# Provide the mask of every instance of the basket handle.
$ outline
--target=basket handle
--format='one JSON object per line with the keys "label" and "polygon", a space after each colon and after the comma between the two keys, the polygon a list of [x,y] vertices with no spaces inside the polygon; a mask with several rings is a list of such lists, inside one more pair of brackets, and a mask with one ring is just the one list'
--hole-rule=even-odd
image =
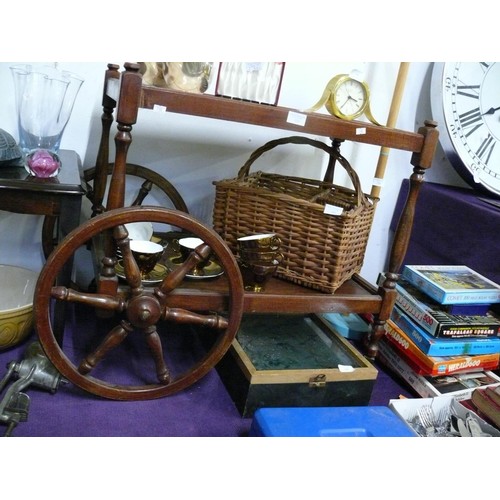
{"label": "basket handle", "polygon": [[[351,181],[357,196],[357,206],[365,205],[366,206],[370,204],[366,196],[362,191],[359,177],[348,161],[335,149],[322,142],[302,136],[288,136],[290,137],[281,138],[270,141],[254,151],[238,172],[237,179],[242,180],[249,175],[251,165],[264,153],[280,145],[287,144],[306,144],[321,149],[334,158],[346,171]],[[327,186],[332,186],[332,184],[324,182],[325,188],[324,195],[330,193],[330,188]],[[318,193],[313,201],[321,198],[323,193]]]}

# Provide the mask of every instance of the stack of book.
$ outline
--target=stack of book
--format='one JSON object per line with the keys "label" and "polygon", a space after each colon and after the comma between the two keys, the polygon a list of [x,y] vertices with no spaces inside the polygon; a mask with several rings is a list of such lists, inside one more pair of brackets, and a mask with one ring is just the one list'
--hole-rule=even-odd
{"label": "stack of book", "polygon": [[435,397],[444,394],[455,396],[457,400],[468,400],[476,388],[495,387],[500,384],[500,377],[492,371],[499,369],[500,359],[500,318],[491,311],[494,304],[500,304],[500,286],[466,266],[414,266],[408,265],[403,268],[402,276],[396,285],[397,299],[391,318],[386,324],[386,334],[379,343],[379,359],[399,375],[422,397]]}

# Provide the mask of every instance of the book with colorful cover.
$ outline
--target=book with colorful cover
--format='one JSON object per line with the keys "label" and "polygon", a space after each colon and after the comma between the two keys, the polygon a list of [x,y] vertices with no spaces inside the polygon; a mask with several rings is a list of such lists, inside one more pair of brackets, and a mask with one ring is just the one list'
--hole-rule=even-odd
{"label": "book with colorful cover", "polygon": [[491,304],[500,303],[500,285],[492,281],[466,266],[416,265],[404,265],[402,276],[419,289],[441,304],[476,304],[487,303]]}
{"label": "book with colorful cover", "polygon": [[379,342],[378,359],[385,365],[406,381],[411,388],[420,396],[424,398],[433,397],[438,397],[443,395],[452,396],[458,401],[466,400],[470,399],[473,392],[476,388],[497,387],[500,385],[500,379],[493,371],[488,371],[474,372],[434,377],[425,376],[417,374],[409,364],[403,359],[384,335]]}
{"label": "book with colorful cover", "polygon": [[415,344],[425,353],[432,356],[443,356],[489,354],[500,352],[500,337],[476,337],[464,339],[438,338],[432,336],[417,324],[396,305],[391,314],[391,320],[412,339]]}
{"label": "book with colorful cover", "polygon": [[500,359],[500,353],[486,354],[482,354],[471,356],[466,355],[448,356],[431,356],[427,355],[413,342],[411,338],[392,321],[388,320],[385,325],[386,337],[413,369],[420,375],[435,376],[475,371],[493,370],[499,367]]}
{"label": "book with colorful cover", "polygon": [[432,335],[436,337],[444,337],[459,338],[480,336],[483,337],[496,337],[500,332],[500,320],[491,314],[479,315],[457,315],[448,313],[443,306],[432,299],[423,292],[403,278],[401,278],[396,285],[397,296],[396,299],[396,304],[403,310],[417,323]]}

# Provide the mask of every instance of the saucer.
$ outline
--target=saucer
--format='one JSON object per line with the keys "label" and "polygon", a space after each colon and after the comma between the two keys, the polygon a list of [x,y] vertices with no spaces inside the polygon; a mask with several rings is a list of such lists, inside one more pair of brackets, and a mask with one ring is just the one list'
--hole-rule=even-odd
{"label": "saucer", "polygon": [[[204,274],[202,275],[186,274],[186,277],[192,279],[208,279],[217,277],[223,274],[225,272],[220,265],[214,260],[210,259],[208,264],[203,268]],[[173,256],[166,259],[167,266],[171,271],[183,264],[183,258],[177,255],[178,256]]]}
{"label": "saucer", "polygon": [[[161,283],[169,271],[166,266],[160,264],[156,264],[155,268],[148,274],[146,278],[142,279],[142,283],[146,285],[151,285]],[[115,271],[118,277],[126,280],[123,264],[121,260],[115,265]]]}

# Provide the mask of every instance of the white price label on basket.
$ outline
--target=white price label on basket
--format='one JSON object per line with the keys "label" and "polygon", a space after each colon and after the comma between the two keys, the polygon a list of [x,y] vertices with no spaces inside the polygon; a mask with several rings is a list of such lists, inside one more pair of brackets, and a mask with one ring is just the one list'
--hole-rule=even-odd
{"label": "white price label on basket", "polygon": [[341,215],[343,212],[343,208],[332,205],[326,204],[324,208],[324,214],[329,215]]}

